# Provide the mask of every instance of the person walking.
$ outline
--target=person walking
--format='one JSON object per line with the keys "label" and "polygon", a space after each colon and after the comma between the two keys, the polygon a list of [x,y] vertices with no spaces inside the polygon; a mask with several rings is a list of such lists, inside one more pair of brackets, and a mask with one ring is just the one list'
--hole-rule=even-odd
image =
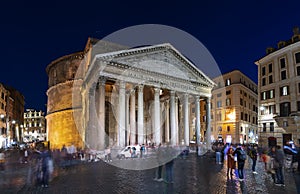
{"label": "person walking", "polygon": [[238,171],[239,181],[244,181],[244,169],[245,161],[247,157],[247,156],[244,150],[241,145],[238,145],[237,149],[234,151],[233,155],[237,155]]}
{"label": "person walking", "polygon": [[276,146],[275,153],[274,167],[275,171],[276,179],[275,185],[280,186],[285,186],[284,183],[284,178],[282,170],[283,169],[284,161],[284,153],[281,149],[281,146],[277,145],[279,146]]}
{"label": "person walking", "polygon": [[231,176],[230,177],[232,180],[233,170],[236,169],[236,163],[234,159],[234,150],[232,145],[231,144],[227,152],[227,177]]}

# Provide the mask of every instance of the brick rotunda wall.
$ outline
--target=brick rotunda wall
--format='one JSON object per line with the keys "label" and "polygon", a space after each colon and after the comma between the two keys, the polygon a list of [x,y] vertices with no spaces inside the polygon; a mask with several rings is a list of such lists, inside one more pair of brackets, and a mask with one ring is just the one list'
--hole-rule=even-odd
{"label": "brick rotunda wall", "polygon": [[61,149],[64,144],[68,146],[72,144],[79,148],[83,148],[82,134],[82,130],[80,124],[76,123],[73,116],[75,112],[82,111],[82,108],[79,102],[81,102],[81,98],[77,100],[75,106],[72,102],[72,91],[74,80],[77,70],[82,60],[83,53],[76,53],[69,55],[65,56],[58,59],[49,64],[46,70],[49,78],[48,84],[49,88],[47,92],[48,99],[47,106],[47,117],[46,115],[47,125],[48,141],[50,141],[50,149]]}

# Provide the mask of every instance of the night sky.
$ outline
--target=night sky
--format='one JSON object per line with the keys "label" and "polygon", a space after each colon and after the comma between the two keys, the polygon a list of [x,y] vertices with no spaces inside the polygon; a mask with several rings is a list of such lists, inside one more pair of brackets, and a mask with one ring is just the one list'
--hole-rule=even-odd
{"label": "night sky", "polygon": [[222,72],[225,73],[238,68],[257,83],[257,68],[254,61],[265,55],[265,49],[269,46],[276,46],[278,41],[289,39],[292,35],[292,28],[300,25],[300,1],[282,1],[277,0],[259,1],[204,1],[176,1],[109,1],[51,1],[7,1],[0,6],[1,29],[0,33],[1,71],[0,82],[12,86],[18,90],[25,96],[26,108],[33,108],[46,111],[47,75],[45,69],[50,62],[64,55],[83,50],[88,37],[102,38],[113,32],[133,25],[146,24],[160,24],[172,26],[188,32],[204,44],[214,57]]}

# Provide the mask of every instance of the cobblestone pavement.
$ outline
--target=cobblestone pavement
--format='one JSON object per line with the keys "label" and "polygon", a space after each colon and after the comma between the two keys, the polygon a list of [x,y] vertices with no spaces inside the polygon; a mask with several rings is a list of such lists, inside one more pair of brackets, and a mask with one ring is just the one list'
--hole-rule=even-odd
{"label": "cobblestone pavement", "polygon": [[[58,175],[52,180],[48,188],[43,188],[39,186],[24,187],[13,189],[8,187],[1,189],[1,193],[91,193],[151,193],[204,193],[211,194],[218,193],[223,194],[228,193],[249,193],[253,194],[260,193],[283,193],[292,194],[297,193],[296,182],[300,185],[298,174],[295,179],[293,173],[285,173],[285,187],[279,187],[274,185],[270,175],[264,172],[262,163],[258,162],[257,167],[258,174],[252,174],[251,170],[251,160],[248,159],[245,166],[245,173],[246,177],[244,182],[239,182],[234,174],[233,179],[227,179],[226,172],[226,165],[215,164],[215,161],[211,154],[199,157],[195,154],[191,154],[185,159],[179,158],[175,160],[174,169],[174,184],[167,184],[163,182],[157,182],[153,180],[155,173],[155,169],[150,169],[141,171],[135,170],[127,170],[118,168],[102,161],[77,165],[71,167],[66,170],[60,170]],[[130,162],[130,160],[119,160],[115,162]],[[139,159],[142,163],[144,159]]]}

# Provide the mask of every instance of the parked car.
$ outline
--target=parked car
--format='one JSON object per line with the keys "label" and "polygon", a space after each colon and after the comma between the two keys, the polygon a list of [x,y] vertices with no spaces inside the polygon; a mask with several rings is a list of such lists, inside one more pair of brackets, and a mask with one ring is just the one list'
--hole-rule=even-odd
{"label": "parked car", "polygon": [[127,146],[120,151],[117,156],[117,158],[121,159],[130,158],[134,158],[139,156],[140,154],[140,146],[138,145],[130,145],[132,146]]}

